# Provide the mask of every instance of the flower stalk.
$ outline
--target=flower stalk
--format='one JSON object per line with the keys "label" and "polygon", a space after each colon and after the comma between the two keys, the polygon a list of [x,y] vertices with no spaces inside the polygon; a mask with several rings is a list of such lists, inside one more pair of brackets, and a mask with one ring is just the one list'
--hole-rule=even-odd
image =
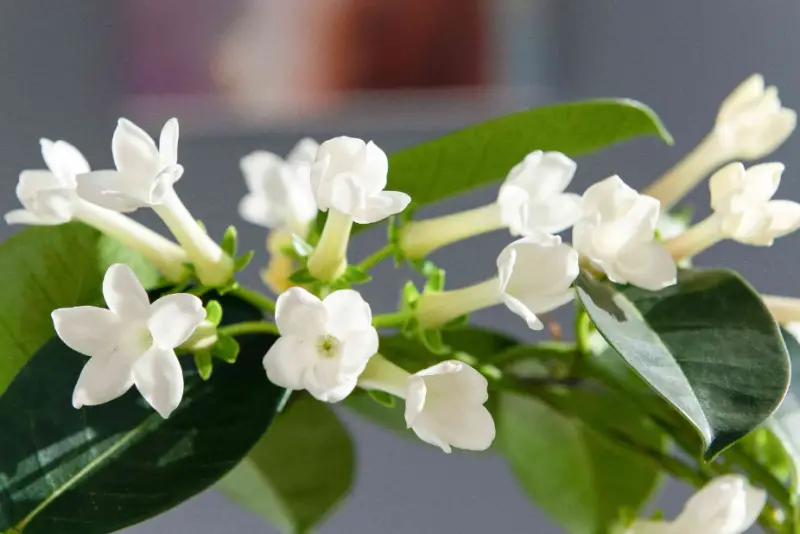
{"label": "flower stalk", "polygon": [[416,317],[421,327],[426,328],[437,328],[463,315],[502,303],[499,278],[495,277],[477,284],[456,290],[437,292],[426,292],[422,294],[417,302]]}
{"label": "flower stalk", "polygon": [[453,214],[425,220],[406,223],[401,231],[400,242],[400,248],[405,256],[410,259],[421,259],[436,250],[447,245],[478,235],[504,228],[501,218],[500,206],[495,202],[487,205]]}
{"label": "flower stalk", "polygon": [[721,232],[718,218],[713,215],[687,229],[684,233],[667,240],[663,243],[665,247],[676,262],[693,257],[724,239],[725,236]]}
{"label": "flower stalk", "polygon": [[347,266],[347,249],[353,221],[352,217],[334,209],[330,209],[319,243],[309,258],[307,266],[309,273],[320,281],[329,282],[334,280],[343,274]]}

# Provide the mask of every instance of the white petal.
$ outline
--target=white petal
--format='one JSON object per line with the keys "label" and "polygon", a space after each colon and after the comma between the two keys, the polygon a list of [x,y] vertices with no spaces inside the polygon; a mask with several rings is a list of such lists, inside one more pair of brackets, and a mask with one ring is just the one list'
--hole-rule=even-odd
{"label": "white petal", "polygon": [[740,84],[722,103],[719,111],[718,120],[730,120],[744,108],[752,103],[756,99],[761,97],[764,92],[765,86],[763,75],[757,74],[753,74]]}
{"label": "white petal", "polygon": [[96,357],[109,357],[117,350],[121,337],[122,326],[118,317],[111,311],[106,309],[88,306],[55,309],[51,314],[55,330],[59,338],[72,349],[86,355]]}
{"label": "white petal", "polygon": [[672,534],[670,525],[668,522],[643,520],[636,520],[624,534]]}
{"label": "white petal", "polygon": [[105,356],[105,357],[91,357],[84,366],[79,377],[73,393],[72,403],[75,408],[102,404],[118,398],[128,391],[133,384],[132,367],[131,369],[132,359]]}
{"label": "white petal", "polygon": [[368,196],[376,195],[385,189],[387,183],[388,165],[388,159],[386,153],[371,141],[365,145],[365,160],[363,168],[360,169],[365,190]]}
{"label": "white petal", "polygon": [[770,218],[770,224],[769,231],[776,237],[780,237],[792,232],[800,228],[800,203],[784,200],[776,200],[768,203],[766,208]]}
{"label": "white petal", "polygon": [[361,374],[371,358],[378,352],[379,344],[379,337],[377,331],[374,327],[370,327],[364,330],[357,330],[348,332],[345,336],[339,338],[341,343],[343,344],[341,358],[339,365],[341,374],[350,376],[356,378]]}
{"label": "white petal", "polygon": [[103,292],[104,298],[110,310],[116,314],[123,321],[137,319],[144,320],[150,315],[150,302],[146,292],[131,269],[126,264],[113,264],[106,271],[103,282]]}
{"label": "white petal", "polygon": [[367,197],[359,176],[353,173],[343,173],[336,176],[331,182],[328,196],[326,203],[329,207],[333,208],[342,213],[353,216],[365,208]]}
{"label": "white petal", "polygon": [[551,197],[545,202],[531,204],[528,208],[528,216],[523,235],[537,231],[555,234],[572,227],[581,215],[581,199],[579,195],[566,193]]}
{"label": "white petal", "polygon": [[69,221],[59,217],[50,216],[50,217],[38,215],[19,208],[18,210],[11,210],[4,215],[5,222],[10,225],[16,224],[35,225],[47,226],[64,224],[64,223]]}
{"label": "white petal", "polygon": [[356,332],[371,329],[372,316],[370,306],[357,291],[350,289],[333,291],[321,302],[327,310],[329,318],[328,325],[331,334],[341,338],[350,332]]}
{"label": "white petal", "polygon": [[171,118],[165,124],[160,132],[159,149],[160,168],[177,165],[178,158],[179,124],[177,118]]}
{"label": "white petal", "polygon": [[247,222],[268,228],[277,228],[281,226],[283,221],[282,213],[275,209],[276,207],[274,203],[270,202],[266,196],[251,193],[243,197],[238,206],[239,215]]}
{"label": "white petal", "polygon": [[38,193],[48,190],[56,190],[64,188],[64,186],[54,173],[44,170],[23,170],[20,174],[18,183],[16,187],[16,195],[21,202],[34,198]]}
{"label": "white petal", "polygon": [[752,166],[746,171],[745,186],[744,190],[748,197],[747,201],[751,204],[758,203],[763,203],[769,201],[778,189],[781,177],[785,167],[782,163],[771,162],[773,163],[765,163]]}
{"label": "white petal", "polygon": [[319,162],[327,161],[324,171],[325,178],[333,178],[343,173],[356,171],[365,164],[367,155],[366,148],[366,143],[360,139],[344,136],[340,136],[321,143],[316,155],[315,164]]}
{"label": "white petal", "polygon": [[64,141],[59,141],[53,142],[43,138],[40,142],[43,158],[49,170],[53,172],[61,180],[64,185],[74,185],[76,175],[86,173],[90,171],[90,167],[87,161],[80,151],[72,145]]}
{"label": "white petal", "polygon": [[401,212],[407,207],[411,200],[411,197],[405,193],[392,191],[385,191],[367,198],[365,208],[353,211],[353,221],[360,224],[370,224],[384,219]]}
{"label": "white petal", "polygon": [[571,182],[577,167],[576,163],[565,155],[559,152],[550,152],[542,153],[538,151],[528,155],[522,163],[522,167],[515,167],[509,175],[506,183],[513,183],[525,189],[532,201],[545,200],[553,196],[561,194]]}
{"label": "white petal", "polygon": [[184,293],[179,293],[165,296],[158,299],[150,307],[150,317],[148,321],[148,327],[153,337],[154,345],[163,349],[173,349],[185,342],[206,317],[206,313],[201,300],[196,296]]}
{"label": "white petal", "polygon": [[687,501],[683,511],[674,522],[676,532],[719,532],[727,534],[739,534],[744,532],[743,525],[748,513],[745,509],[747,498],[744,488],[747,483],[745,479],[739,475],[726,475],[715,479],[702,488]]}
{"label": "white petal", "polygon": [[430,390],[446,391],[448,396],[465,403],[484,404],[488,399],[488,381],[482,374],[468,364],[455,360],[446,360],[416,373],[411,376],[424,378],[427,386]]}
{"label": "white petal", "polygon": [[603,220],[614,219],[621,216],[629,210],[639,197],[638,193],[622,181],[619,176],[615,175],[594,184],[587,189],[583,196],[582,205],[582,215],[599,214]]}
{"label": "white petal", "polygon": [[314,398],[322,402],[331,403],[336,403],[341,401],[351,394],[357,384],[357,376],[349,376],[340,379],[331,385],[318,383],[314,381],[306,382],[306,389]]}
{"label": "white petal", "polygon": [[77,178],[77,192],[80,197],[96,205],[122,213],[132,212],[140,208],[149,206],[150,191],[153,180],[143,183],[141,175],[127,174],[111,170],[102,170],[80,175]]}
{"label": "white petal", "polygon": [[714,173],[709,180],[709,184],[711,199],[711,207],[716,211],[728,211],[730,208],[730,203],[731,195],[740,191],[744,185],[746,174],[745,166],[739,162],[733,162],[723,167]]}
{"label": "white petal", "polygon": [[509,294],[503,294],[502,298],[504,303],[508,309],[525,320],[529,328],[539,331],[543,329],[544,325],[536,314],[543,314],[556,309],[570,302],[574,299],[574,292],[570,288],[560,293],[544,295],[534,295],[524,300],[516,298]]}
{"label": "white petal", "polygon": [[304,337],[293,335],[283,335],[270,348],[264,357],[263,362],[269,381],[278,386],[289,389],[296,390],[305,389],[305,376],[316,362],[318,358],[316,340],[311,340]]}
{"label": "white petal", "polygon": [[159,169],[159,152],[153,140],[145,131],[123,117],[119,121],[112,138],[112,152],[115,165],[119,171],[145,175],[155,175]]}
{"label": "white petal", "polygon": [[635,243],[623,248],[617,258],[615,265],[615,271],[621,275],[628,282],[641,288],[654,291],[662,289],[675,283],[677,278],[677,268],[673,259],[665,247],[655,241],[646,243]]}
{"label": "white petal", "polygon": [[165,419],[178,407],[183,395],[184,385],[183,372],[177,357],[173,351],[156,347],[152,347],[136,361],[133,367],[133,377],[135,385],[145,400]]}
{"label": "white petal", "polygon": [[313,139],[309,137],[306,137],[297,142],[296,144],[286,157],[287,162],[293,165],[302,164],[306,164],[311,165],[314,161],[320,145]]}
{"label": "white petal", "polygon": [[746,483],[745,486],[745,515],[742,522],[742,532],[753,526],[756,522],[767,501],[767,493],[763,490],[752,486]]}
{"label": "white petal", "polygon": [[275,320],[279,331],[282,336],[293,335],[315,341],[318,336],[327,333],[327,327],[329,319],[329,313],[321,300],[304,289],[299,287],[292,287],[279,296],[276,303]]}
{"label": "white petal", "polygon": [[264,192],[268,179],[273,175],[279,172],[284,163],[280,157],[273,153],[266,151],[255,151],[240,159],[240,169],[243,175],[248,188],[252,193]]}

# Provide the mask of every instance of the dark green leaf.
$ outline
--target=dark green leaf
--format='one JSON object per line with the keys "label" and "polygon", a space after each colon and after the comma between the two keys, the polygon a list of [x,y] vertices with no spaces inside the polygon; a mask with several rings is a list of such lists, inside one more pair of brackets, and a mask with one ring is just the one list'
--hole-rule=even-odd
{"label": "dark green leaf", "polygon": [[672,139],[652,110],[637,101],[621,99],[565,103],[523,111],[481,123],[391,155],[389,159],[388,189],[407,192],[416,205],[428,204],[485,184],[504,178],[512,167],[533,150],[553,150],[576,156],[636,137],[647,135],[658,136],[671,145]]}
{"label": "dark green leaf", "polygon": [[[135,389],[107,404],[75,410],[71,404],[72,390],[86,360],[55,338],[47,342],[26,365],[0,399],[0,451],[0,532],[24,530],[25,534],[107,534],[167,510],[210,486],[240,461],[262,435],[273,416],[283,391],[267,382],[260,359],[276,338],[263,335],[243,337],[243,352],[247,355],[235,365],[217,367],[212,379],[206,382],[199,378],[190,356],[181,357],[185,375],[184,401],[167,421],[146,405]],[[233,298],[223,298],[227,321],[236,322],[260,319],[260,310]]]}
{"label": "dark green leaf", "polygon": [[22,230],[0,246],[0,272],[3,282],[0,286],[0,372],[0,395],[4,392],[15,376],[39,347],[54,335],[50,314],[55,308],[102,303],[102,282],[106,269],[113,263],[124,263],[133,269],[142,284],[146,287],[155,287],[159,279],[157,271],[143,258],[117,242],[80,223],[71,223],[53,227],[35,227]]}
{"label": "dark green leaf", "polygon": [[414,433],[408,429],[405,422],[404,413],[404,402],[396,402],[394,406],[390,407],[384,405],[376,402],[374,398],[366,391],[357,389],[343,401],[345,406],[361,416],[382,427],[395,432],[400,436],[411,439],[416,439]]}
{"label": "dark green leaf", "polygon": [[[587,427],[580,421],[568,418],[534,399],[515,395],[502,395],[497,413],[498,443],[527,495],[572,534],[594,534],[605,532],[619,519],[621,508],[639,510],[647,501],[660,481],[658,465],[646,458],[633,454]],[[600,417],[613,418],[618,426],[647,445],[657,450],[663,446],[658,433],[637,415],[624,409],[615,396],[577,392],[581,396],[573,401],[597,411]]]}
{"label": "dark green leaf", "polygon": [[228,256],[232,257],[236,257],[238,246],[238,233],[234,225],[230,225],[226,230],[223,237],[221,244],[221,248]]}
{"label": "dark green leaf", "polygon": [[756,292],[735,273],[725,270],[687,270],[679,272],[678,284],[657,292],[650,292],[630,286],[616,286],[608,282],[599,282],[584,273],[576,281],[578,295],[601,334],[639,375],[693,424],[704,441],[706,458],[711,458],[761,424],[780,404],[789,383],[789,362],[786,349],[776,324]]}
{"label": "dark green leaf", "polygon": [[782,328],[782,334],[792,362],[792,378],[790,387],[784,400],[778,409],[767,422],[766,426],[780,441],[791,460],[794,477],[794,488],[796,492],[800,492],[800,343],[791,333]]}
{"label": "dark green leaf", "polygon": [[322,521],[350,491],[354,476],[354,452],[350,436],[329,407],[306,396],[291,400],[286,410],[277,417],[275,422],[242,462],[215,486],[228,497],[248,510],[261,516],[287,534],[305,534]]}

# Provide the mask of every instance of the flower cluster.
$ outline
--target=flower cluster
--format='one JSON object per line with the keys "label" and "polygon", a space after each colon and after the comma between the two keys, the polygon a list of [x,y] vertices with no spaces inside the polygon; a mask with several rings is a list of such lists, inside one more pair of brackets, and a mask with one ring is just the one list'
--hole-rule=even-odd
{"label": "flower cluster", "polygon": [[[412,199],[404,192],[386,191],[390,158],[374,143],[342,136],[320,143],[303,138],[286,158],[262,150],[248,154],[239,162],[248,191],[238,207],[242,219],[270,230],[267,245],[272,258],[262,277],[277,294],[272,328],[280,335],[262,360],[269,381],[288,390],[304,390],[322,402],[341,402],[357,388],[382,391],[404,400],[406,424],[423,440],[448,452],[453,448],[484,450],[492,444],[496,428],[486,404],[492,375],[451,356],[425,369],[408,372],[382,354],[377,328],[396,327],[411,335],[438,330],[470,312],[503,304],[535,331],[545,327],[541,316],[574,300],[574,283],[582,269],[616,282],[656,292],[677,282],[677,265],[725,238],[763,247],[800,227],[800,203],[773,199],[784,167],[776,162],[746,168],[738,161],[722,167],[710,178],[711,215],[696,225],[666,233],[660,226],[669,214],[663,212],[703,178],[730,160],[759,158],[779,146],[795,126],[794,112],[781,107],[774,88],[764,88],[762,77],[751,77],[723,103],[714,130],[701,146],[642,195],[615,175],[594,183],[581,195],[567,191],[577,170],[577,163],[561,152],[532,151],[508,172],[494,202],[471,210],[428,220],[397,221],[390,252],[417,265],[436,249],[487,232],[506,228],[512,237],[496,258],[496,275],[474,285],[449,291],[432,283],[388,318],[373,315],[369,303],[350,285],[367,274],[348,262],[348,245],[353,224],[373,224],[405,211]],[[5,214],[8,224],[54,225],[79,220],[109,234],[148,257],[170,282],[223,292],[235,287],[236,259],[212,239],[184,206],[174,188],[185,172],[178,162],[178,121],[172,118],[163,127],[158,144],[138,126],[121,118],[111,140],[115,170],[93,170],[75,147],[63,141],[40,141],[47,170],[25,170],[20,176],[16,194],[24,208]],[[178,405],[183,394],[183,376],[175,350],[193,352],[195,331],[203,325],[205,339],[216,339],[200,297],[183,292],[164,296],[152,303],[130,269],[116,264],[107,271],[103,291],[108,309],[85,307],[54,310],[53,319],[58,336],[73,349],[90,357],[73,393],[76,408],[116,399],[134,384],[150,405],[166,418]],[[635,525],[633,531],[689,532],[711,532],[714,519],[737,527],[714,527],[720,532],[738,532],[751,522],[756,496],[743,482],[731,478],[709,488],[747,503],[747,514],[721,512],[713,517],[700,515],[706,493],[699,493],[681,517],[667,526]],[[141,208],[153,208],[174,236],[174,243],[123,215]],[[781,322],[800,321],[800,313],[773,298],[772,309]],[[571,244],[560,234],[571,229]]]}

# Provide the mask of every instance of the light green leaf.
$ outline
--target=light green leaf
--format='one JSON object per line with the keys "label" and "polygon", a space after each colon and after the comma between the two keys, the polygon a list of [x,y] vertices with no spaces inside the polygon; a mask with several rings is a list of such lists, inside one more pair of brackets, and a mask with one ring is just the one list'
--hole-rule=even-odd
{"label": "light green leaf", "polygon": [[597,281],[583,272],[576,282],[577,294],[599,331],[609,343],[642,378],[684,416],[696,428],[704,442],[706,458],[711,458],[758,426],[775,411],[783,398],[789,383],[789,359],[777,325],[756,292],[735,272],[724,270],[687,270],[679,272],[678,284],[657,292]]}
{"label": "light green leaf", "polygon": [[[499,446],[529,498],[555,519],[571,534],[594,534],[610,531],[610,527],[618,520],[623,509],[639,510],[649,499],[660,482],[659,467],[649,459],[634,454],[588,428],[580,421],[565,417],[548,406],[532,398],[507,394],[501,396],[496,416]],[[657,450],[663,447],[659,434],[637,415],[625,409],[625,403],[610,395],[575,392],[576,397],[573,401],[597,411],[599,417],[612,420],[628,434]]]}
{"label": "light green leaf", "polygon": [[106,270],[112,263],[124,263],[133,269],[142,284],[148,288],[156,286],[159,279],[157,271],[140,255],[131,251],[118,242],[80,223],[71,223],[54,227],[35,227],[24,229],[0,245],[0,271],[2,278],[0,289],[0,378],[0,396],[4,392],[15,376],[39,347],[54,335],[50,314],[55,308],[102,303],[101,285]]}
{"label": "light green leaf", "polygon": [[[218,365],[209,381],[201,380],[190,355],[181,356],[185,385],[182,403],[166,420],[145,403],[135,388],[119,398],[103,405],[73,409],[71,395],[87,358],[67,348],[57,337],[50,340],[37,351],[0,399],[0,532],[35,534],[109,534],[163,512],[209,487],[238,463],[263,434],[274,415],[284,390],[267,382],[260,359],[277,338],[266,335],[243,336],[242,351],[244,356],[236,365]],[[260,310],[235,298],[224,297],[225,320],[230,323],[261,319]]]}
{"label": "light green leaf", "polygon": [[657,136],[670,144],[673,140],[653,111],[645,105],[632,100],[620,99],[563,103],[519,112],[478,124],[391,155],[389,159],[388,189],[409,193],[415,205],[428,204],[504,178],[513,166],[534,150],[557,151],[576,156],[636,137],[648,135]]}
{"label": "light green leaf", "polygon": [[328,516],[350,490],[354,476],[354,450],[349,434],[328,406],[307,396],[300,396],[291,401],[285,411],[280,414],[274,423],[243,461],[215,486],[227,497],[276,526],[285,534],[302,534],[308,532]]}

